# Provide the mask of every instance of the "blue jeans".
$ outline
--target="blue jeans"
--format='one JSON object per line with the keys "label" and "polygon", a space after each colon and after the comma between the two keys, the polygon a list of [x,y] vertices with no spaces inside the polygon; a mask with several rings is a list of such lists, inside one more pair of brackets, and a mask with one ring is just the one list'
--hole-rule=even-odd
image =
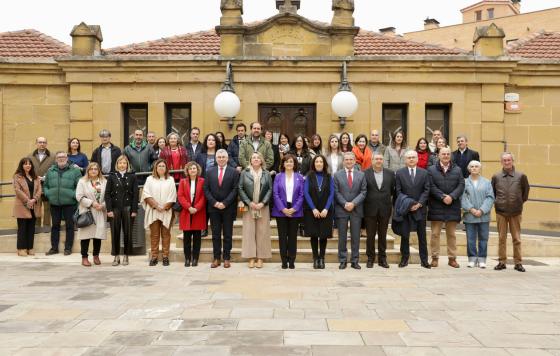
{"label": "blue jeans", "polygon": [[[465,223],[467,239],[467,253],[469,262],[486,262],[487,252],[487,247],[489,236],[489,221],[484,223]],[[478,240],[478,251],[477,248],[477,238]]]}

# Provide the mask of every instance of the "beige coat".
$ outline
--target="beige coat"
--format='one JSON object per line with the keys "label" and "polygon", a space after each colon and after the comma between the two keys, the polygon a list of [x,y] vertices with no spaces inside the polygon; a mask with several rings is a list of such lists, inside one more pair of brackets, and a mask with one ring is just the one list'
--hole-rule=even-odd
{"label": "beige coat", "polygon": [[[95,223],[91,225],[78,230],[78,239],[80,240],[93,239],[91,238],[105,240],[107,236],[107,227],[106,223],[107,219],[104,199],[107,180],[103,179],[101,182],[100,200],[98,202],[103,206],[103,210],[98,211],[92,207],[91,210]],[[80,214],[86,212],[96,200],[96,191],[92,186],[90,180],[80,179],[76,188],[76,200],[79,201],[78,209]]]}
{"label": "beige coat", "polygon": [[34,190],[33,194],[30,193],[26,178],[20,175],[15,175],[13,179],[13,186],[16,197],[14,201],[13,215],[15,218],[28,219],[32,219],[31,210],[26,207],[27,201],[34,198],[36,202],[34,206],[34,211],[35,217],[41,217],[41,199],[42,189],[40,179],[36,178],[34,181]]}
{"label": "beige coat", "polygon": [[167,204],[176,202],[177,196],[175,182],[172,176],[166,179],[157,179],[152,176],[149,176],[144,185],[141,199],[141,203],[145,211],[145,218],[144,225],[145,229],[149,229],[150,225],[155,221],[160,220],[166,228],[170,228],[174,210],[170,209],[164,212],[159,212],[155,209],[149,206],[145,199],[152,198],[156,201],[155,202],[163,206]]}

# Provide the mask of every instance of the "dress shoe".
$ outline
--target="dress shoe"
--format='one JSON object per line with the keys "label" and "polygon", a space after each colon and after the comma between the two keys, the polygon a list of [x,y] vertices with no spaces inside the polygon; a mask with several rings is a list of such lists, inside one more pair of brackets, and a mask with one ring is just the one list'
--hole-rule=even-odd
{"label": "dress shoe", "polygon": [[421,263],[421,267],[428,269],[431,269],[431,264],[430,264],[426,261],[422,261]]}
{"label": "dress shoe", "polygon": [[501,262],[499,262],[494,268],[494,270],[503,270],[507,268],[505,264]]}
{"label": "dress shoe", "polygon": [[254,259],[250,259],[248,262],[248,267],[250,268],[254,268],[255,266],[255,261]]}
{"label": "dress shoe", "polygon": [[324,258],[320,258],[319,261],[319,268],[321,269],[325,269],[325,262]]}
{"label": "dress shoe", "polygon": [[[93,261],[95,265],[100,265],[101,263],[100,258],[99,260],[99,256],[93,256]],[[128,265],[128,258],[126,255],[125,258]],[[123,263],[124,265],[124,262]]]}
{"label": "dress shoe", "polygon": [[458,268],[461,266],[457,263],[456,258],[449,258],[448,263],[448,265],[454,268]]}
{"label": "dress shoe", "polygon": [[257,261],[255,267],[259,269],[263,267],[263,260],[261,259],[257,259]]}
{"label": "dress shoe", "polygon": [[296,259],[292,258],[290,260],[289,258],[288,265],[289,269],[295,269],[295,260]]}
{"label": "dress shoe", "polygon": [[368,259],[366,266],[368,268],[373,268],[374,264],[374,260],[370,260]]}
{"label": "dress shoe", "polygon": [[314,259],[313,264],[313,269],[317,269],[321,268],[319,266],[319,259]]}
{"label": "dress shoe", "polygon": [[35,254],[34,250],[33,249],[29,249],[28,251],[27,249],[27,254],[30,256],[34,256]]}
{"label": "dress shoe", "polygon": [[163,263],[162,261],[163,266],[169,266],[170,264],[169,258],[167,257],[163,257]]}
{"label": "dress shoe", "polygon": [[114,259],[113,263],[112,261],[112,266],[118,266],[120,263],[120,258],[119,256],[115,256]]}
{"label": "dress shoe", "polygon": [[520,264],[515,264],[514,269],[517,271],[522,272],[526,272],[526,271],[522,264],[518,263]]}
{"label": "dress shoe", "polygon": [[356,262],[355,263],[351,263],[351,268],[359,270],[360,268],[361,270],[361,266]]}
{"label": "dress shoe", "polygon": [[386,259],[380,259],[378,265],[381,267],[385,268],[389,268],[389,264],[387,263]]}
{"label": "dress shoe", "polygon": [[230,260],[224,260],[224,268],[230,268],[231,266]]}
{"label": "dress shoe", "polygon": [[185,267],[189,267],[191,266],[191,262],[190,258],[186,258],[188,259],[185,259],[184,267],[185,265]]}
{"label": "dress shoe", "polygon": [[158,259],[156,258],[154,258],[150,260],[149,265],[150,266],[156,266],[158,263]]}
{"label": "dress shoe", "polygon": [[49,256],[50,255],[58,254],[59,252],[60,251],[51,248],[50,250],[45,253],[45,255]]}
{"label": "dress shoe", "polygon": [[218,259],[214,259],[212,263],[211,264],[211,268],[216,268],[220,266],[221,264],[220,260]]}
{"label": "dress shoe", "polygon": [[194,267],[198,266],[198,258],[193,258],[192,262],[191,266],[192,264],[192,267]]}
{"label": "dress shoe", "polygon": [[67,249],[64,250],[64,255],[67,256],[71,255],[72,251],[71,253],[71,250]]}
{"label": "dress shoe", "polygon": [[82,265],[86,267],[90,267],[92,266],[88,258],[86,257],[82,257]]}
{"label": "dress shoe", "polygon": [[25,257],[28,255],[27,250],[23,249],[18,249],[17,252],[18,256]]}
{"label": "dress shoe", "polygon": [[341,270],[346,269],[347,265],[347,262],[341,262],[339,266],[340,271]]}
{"label": "dress shoe", "polygon": [[431,266],[433,268],[437,268],[439,264],[438,258],[432,257]]}
{"label": "dress shoe", "polygon": [[283,269],[287,269],[288,267],[287,259],[284,257],[282,257],[281,268]]}
{"label": "dress shoe", "polygon": [[408,266],[409,258],[407,257],[402,257],[400,262],[398,266],[400,267],[398,268],[403,268]]}

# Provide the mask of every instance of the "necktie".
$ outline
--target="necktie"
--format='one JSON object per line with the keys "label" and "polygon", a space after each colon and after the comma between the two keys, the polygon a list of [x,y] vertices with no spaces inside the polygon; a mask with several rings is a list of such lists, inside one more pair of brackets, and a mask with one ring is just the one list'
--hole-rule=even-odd
{"label": "necktie", "polygon": [[352,188],[353,183],[351,171],[349,169],[347,174],[348,180],[348,182],[349,188]]}
{"label": "necktie", "polygon": [[223,176],[223,168],[221,167],[220,166],[219,171],[218,182],[220,187],[222,186]]}
{"label": "necktie", "polygon": [[410,170],[410,176],[413,183],[415,179],[415,175],[414,170],[412,167]]}

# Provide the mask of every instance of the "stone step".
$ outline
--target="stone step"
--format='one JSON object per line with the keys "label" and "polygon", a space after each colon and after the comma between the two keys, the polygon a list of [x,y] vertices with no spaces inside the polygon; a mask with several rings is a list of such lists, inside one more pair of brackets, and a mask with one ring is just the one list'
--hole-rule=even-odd
{"label": "stone step", "polygon": [[[303,247],[310,247],[310,238],[298,236],[298,240],[297,245]],[[202,248],[212,248],[212,242],[211,235],[207,237],[203,237],[201,244]],[[338,237],[334,237],[330,239],[329,238],[327,244],[327,248],[338,249]],[[233,248],[242,248],[242,236],[233,236]],[[183,236],[184,235],[180,234],[176,236],[176,241],[175,246],[178,248],[183,248]],[[279,248],[279,240],[278,236],[271,236],[272,249]],[[395,239],[391,236],[387,236],[387,249],[393,249]],[[366,250],[367,237],[361,237],[360,242],[360,249]],[[351,245],[351,241],[348,237],[347,245],[349,249]],[[378,246],[376,241],[375,247]]]}
{"label": "stone step", "polygon": [[[298,248],[297,252],[296,263],[312,263],[313,259],[312,250],[309,248]],[[386,250],[387,254],[387,261],[391,264],[398,264],[401,258],[399,248]],[[213,258],[213,253],[212,248],[201,248],[199,259],[200,262],[212,262]],[[176,248],[172,248],[170,252],[170,260],[177,262],[184,262],[184,254],[182,249]],[[326,249],[325,262],[328,263],[338,263],[338,249]],[[241,248],[233,248],[231,252],[231,262],[246,262],[246,259],[241,257]],[[419,260],[418,251],[411,247],[411,251],[410,264],[419,264]],[[272,258],[267,260],[267,262],[281,262],[280,254],[278,249],[272,249]],[[360,263],[365,264],[367,260],[367,256],[365,254],[365,250],[360,249]],[[348,253],[350,257],[350,249]]]}

